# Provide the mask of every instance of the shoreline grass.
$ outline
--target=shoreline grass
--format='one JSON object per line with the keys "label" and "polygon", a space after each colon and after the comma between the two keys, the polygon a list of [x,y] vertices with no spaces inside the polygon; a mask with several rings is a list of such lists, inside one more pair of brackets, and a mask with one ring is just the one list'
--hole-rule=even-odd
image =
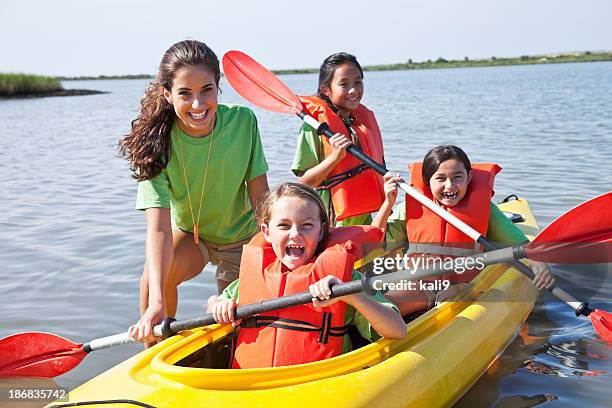
{"label": "shoreline grass", "polygon": [[[459,60],[448,60],[442,57],[435,60],[431,60],[415,62],[411,59],[404,63],[384,64],[363,66],[363,71],[379,71],[402,70],[427,69],[460,68],[499,66],[545,64],[563,63],[612,61],[612,51],[599,51],[595,52],[585,51],[586,52],[563,53],[536,55],[529,56],[525,55],[518,57],[494,57],[483,59],[469,59],[469,57]],[[273,72],[280,75],[287,74],[295,74],[318,73],[319,68],[306,68],[304,69],[296,69],[274,70]]]}
{"label": "shoreline grass", "polygon": [[22,95],[45,94],[49,94],[64,90],[60,82],[57,78],[34,75],[15,73],[4,74],[0,73],[0,97],[14,97]]}
{"label": "shoreline grass", "polygon": [[64,89],[59,79],[55,77],[49,77],[37,75],[31,75],[19,73],[0,73],[0,100],[11,99],[32,98],[54,96],[79,96],[106,93],[101,91],[85,89]]}
{"label": "shoreline grass", "polygon": [[[434,60],[415,62],[411,59],[403,63],[383,64],[363,66],[363,71],[380,71],[426,69],[461,68],[499,66],[545,64],[612,61],[612,51],[586,51],[580,52],[547,54],[515,57],[494,57],[482,59],[472,59],[468,57],[458,60],[448,60],[442,57]],[[153,79],[155,75],[143,74],[85,76],[72,76],[46,77],[34,75],[16,74],[0,74],[0,97],[24,95],[29,93],[9,94],[17,89],[34,94],[51,93],[55,91],[63,91],[60,81],[89,80],[145,79]],[[300,69],[283,69],[271,70],[277,75],[318,73],[319,68],[304,68]]]}
{"label": "shoreline grass", "polygon": [[[415,62],[411,59],[404,63],[383,64],[363,66],[363,71],[378,71],[401,70],[426,69],[459,68],[518,65],[548,64],[555,63],[589,62],[612,61],[612,51],[584,51],[582,52],[562,53],[535,55],[525,55],[518,57],[494,57],[482,59],[471,59],[468,57],[458,60],[448,60],[442,57],[435,60],[431,60]],[[154,75],[142,74],[137,75],[93,76],[63,77],[57,77],[58,79],[67,81],[72,80],[105,80],[128,79],[153,79]],[[272,72],[278,75],[299,74],[310,74],[319,72],[319,68],[302,68],[300,69],[280,69],[272,70]]]}

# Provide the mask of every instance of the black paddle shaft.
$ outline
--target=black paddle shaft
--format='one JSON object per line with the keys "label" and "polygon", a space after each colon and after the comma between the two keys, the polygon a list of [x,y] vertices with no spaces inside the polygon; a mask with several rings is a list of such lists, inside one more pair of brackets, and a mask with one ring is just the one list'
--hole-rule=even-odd
{"label": "black paddle shaft", "polygon": [[[516,259],[512,259],[514,260],[507,262],[517,269],[529,278],[532,279],[536,276],[535,275],[531,268]],[[496,245],[482,236],[476,242],[482,245],[486,251],[493,251],[501,248]],[[527,256],[522,256],[525,257]]]}
{"label": "black paddle shaft", "polygon": [[[351,144],[346,148],[347,152],[348,152],[363,162],[378,173],[384,176],[388,171],[385,166],[377,162],[364,153],[357,145]],[[329,127],[328,123],[322,122],[316,129],[317,134],[325,136],[330,139],[334,134]],[[297,114],[302,120],[308,114],[305,112],[301,112]]]}
{"label": "black paddle shaft", "polygon": [[[266,300],[256,303],[240,306],[235,309],[234,315],[235,319],[241,319],[257,315],[268,311],[282,309],[312,302],[313,297],[307,290],[296,294],[285,296],[275,299]],[[179,321],[165,320],[162,324],[162,332],[164,337],[168,337],[181,331],[209,325],[217,323],[211,313],[206,315],[192,319]],[[364,281],[353,281],[331,286],[332,298],[349,295],[361,292],[364,285]]]}
{"label": "black paddle shaft", "polygon": [[[574,309],[576,316],[587,316],[594,310],[590,308],[588,302],[580,302],[562,289],[555,285],[547,289]],[[527,257],[523,247],[516,247],[515,258],[507,263],[531,279],[535,278],[535,274],[531,268],[518,260],[518,259]],[[483,246],[488,251],[492,251],[499,248],[498,246],[481,236],[477,242]],[[579,304],[578,306],[573,306],[572,303]]]}

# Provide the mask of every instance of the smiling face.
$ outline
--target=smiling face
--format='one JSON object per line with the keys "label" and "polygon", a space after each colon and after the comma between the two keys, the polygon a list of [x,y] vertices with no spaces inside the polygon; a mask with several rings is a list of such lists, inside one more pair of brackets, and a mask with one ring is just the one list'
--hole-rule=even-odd
{"label": "smiling face", "polygon": [[436,171],[429,181],[429,185],[434,198],[441,204],[445,206],[450,207],[457,205],[467,192],[468,185],[471,180],[471,171],[468,175],[465,165],[460,161],[456,159],[450,159],[441,163]]}
{"label": "smiling face", "polygon": [[164,98],[173,106],[177,119],[177,124],[180,129],[187,134],[194,137],[203,137],[211,133],[214,127],[218,102],[217,98],[218,90],[214,74],[203,65],[196,66],[186,66],[177,70],[172,82],[171,90],[163,89]]}
{"label": "smiling face", "polygon": [[347,63],[340,66],[335,70],[329,85],[324,87],[322,91],[332,102],[339,110],[347,115],[358,107],[364,92],[363,80],[360,70],[353,64]]}
{"label": "smiling face", "polygon": [[315,254],[317,247],[323,236],[320,210],[316,204],[302,198],[293,196],[283,196],[274,202],[269,210],[271,215],[268,224],[262,224],[261,228],[267,242],[271,243],[273,249],[277,257],[289,270],[293,270],[307,263]]}

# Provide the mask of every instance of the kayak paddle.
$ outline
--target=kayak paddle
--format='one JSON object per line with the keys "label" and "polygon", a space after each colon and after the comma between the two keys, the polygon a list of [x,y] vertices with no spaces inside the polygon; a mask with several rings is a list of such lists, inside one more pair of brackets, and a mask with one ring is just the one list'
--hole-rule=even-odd
{"label": "kayak paddle", "polygon": [[[612,198],[612,192],[585,202],[557,218],[530,243],[526,245],[506,248],[458,259],[464,266],[467,258],[489,265],[515,259],[535,257],[542,261],[559,263],[567,260],[566,251],[580,251],[584,248],[592,250],[598,241],[602,250],[597,252],[596,262],[612,262],[612,251],[607,250],[612,240],[612,216],[604,216],[594,223],[580,222],[591,212],[606,213],[605,208],[609,208]],[[39,332],[27,332],[8,336],[0,340],[0,377],[30,376],[51,378],[62,374],[74,368],[89,352],[132,342],[127,332],[94,340],[84,344],[77,344],[54,334]],[[380,275],[364,276],[362,280],[335,285],[332,289],[332,297],[338,297],[365,291],[371,293],[387,283],[418,279],[443,273],[454,272],[452,267],[423,271],[414,271],[410,270]],[[312,296],[308,291],[238,307],[235,313],[235,319],[241,319],[270,311],[312,302]],[[154,328],[154,335],[168,337],[181,331],[216,323],[213,316],[208,314],[191,320],[175,321],[169,318]],[[612,317],[609,313],[593,309],[587,314],[593,323],[598,334],[607,341],[612,341]],[[558,242],[554,245],[548,245],[549,242]],[[571,224],[571,228],[561,228]]]}
{"label": "kayak paddle", "polygon": [[[316,130],[318,134],[331,138],[334,134],[325,123],[321,123],[304,111],[301,101],[276,75],[243,52],[234,50],[226,53],[222,60],[225,77],[233,88],[244,98],[255,105],[274,112],[296,114],[306,123]],[[426,207],[481,245],[488,251],[494,250],[498,247],[468,225],[442,208],[410,185],[404,182],[396,184],[398,187]],[[587,302],[581,302],[560,288],[555,287],[550,291],[575,310],[576,315],[589,316],[596,330],[602,338],[612,339],[612,327],[610,316],[601,316],[606,312],[590,310]],[[584,223],[609,225],[612,220],[612,191],[597,198],[601,204],[595,210],[585,211],[575,208],[579,212],[583,211],[585,219],[573,220],[578,224]],[[382,176],[388,172],[385,166],[375,161],[361,151],[358,146],[351,144],[346,150]],[[533,279],[534,274],[531,268],[515,259],[510,259],[509,263],[518,270]],[[575,251],[568,252],[568,259],[580,253],[579,259],[583,260],[585,254],[597,253],[596,247],[589,250],[583,245],[585,252]],[[561,225],[557,231],[551,231],[550,234],[572,232],[572,225]],[[597,242],[597,236],[587,235],[582,242],[586,243],[589,238]],[[532,248],[536,260],[540,260],[536,248]],[[551,240],[545,247],[551,247]],[[555,242],[564,242],[561,235],[561,240]]]}

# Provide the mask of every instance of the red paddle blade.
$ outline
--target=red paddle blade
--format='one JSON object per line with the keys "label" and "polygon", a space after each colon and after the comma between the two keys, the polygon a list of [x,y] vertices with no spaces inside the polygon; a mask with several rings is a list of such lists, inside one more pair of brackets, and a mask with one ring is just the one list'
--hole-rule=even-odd
{"label": "red paddle blade", "polygon": [[612,192],[608,192],[578,205],[556,219],[539,233],[533,242],[525,247],[529,259],[546,262],[566,263],[570,264],[603,263],[612,262]]}
{"label": "red paddle blade", "polygon": [[80,363],[87,353],[82,348],[80,344],[76,344],[62,337],[48,333],[38,332],[27,332],[13,335],[0,339],[0,377],[30,377],[53,378],[70,370]]}
{"label": "red paddle blade", "polygon": [[281,113],[289,113],[296,114],[302,110],[302,104],[296,95],[273,73],[244,53],[240,51],[233,50],[226,53],[222,59],[224,74],[231,86],[244,98],[255,105],[264,109]]}
{"label": "red paddle blade", "polygon": [[591,311],[588,316],[592,323],[598,335],[605,341],[612,342],[612,314],[604,311],[595,309],[596,310]]}

